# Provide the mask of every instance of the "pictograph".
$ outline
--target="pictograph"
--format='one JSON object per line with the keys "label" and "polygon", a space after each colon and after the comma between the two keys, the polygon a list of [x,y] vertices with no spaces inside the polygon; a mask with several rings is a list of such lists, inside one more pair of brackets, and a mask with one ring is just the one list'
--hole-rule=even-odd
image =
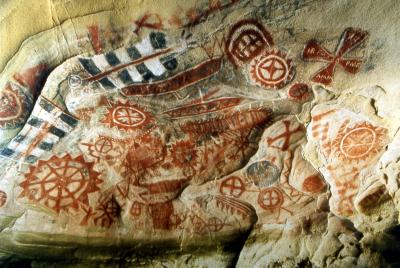
{"label": "pictograph", "polygon": [[236,68],[241,63],[246,63],[250,61],[261,53],[265,49],[271,48],[274,45],[273,40],[270,34],[264,27],[262,24],[255,20],[244,20],[235,24],[231,29],[228,35],[225,48],[228,58]]}
{"label": "pictograph", "polygon": [[8,86],[8,87],[1,91],[0,94],[0,127],[4,127],[7,123],[11,123],[15,121],[18,121],[21,116],[23,113],[23,104],[22,97],[20,96]]}
{"label": "pictograph", "polygon": [[125,131],[138,128],[147,124],[151,121],[151,115],[142,108],[137,105],[132,103],[128,101],[126,103],[119,101],[117,103],[112,103],[111,107],[107,108],[106,114],[101,122],[105,123],[111,127],[115,127],[121,130],[125,130]]}
{"label": "pictograph", "polygon": [[289,82],[293,79],[294,75],[294,68],[291,60],[287,58],[286,54],[276,49],[271,51],[267,51],[263,54],[253,59],[250,64],[250,70],[251,78],[255,84],[268,89],[279,89],[285,86]]}
{"label": "pictograph", "polygon": [[330,85],[332,83],[335,70],[337,65],[341,66],[345,71],[351,74],[357,73],[361,67],[362,61],[361,59],[349,58],[345,58],[346,54],[361,45],[366,39],[368,35],[368,32],[353,28],[347,28],[342,35],[340,39],[335,53],[330,53],[315,40],[310,40],[306,45],[303,51],[303,55],[302,56],[305,61],[314,61],[328,63],[328,64],[317,72],[311,79],[312,81],[326,85]]}
{"label": "pictograph", "polygon": [[63,157],[52,156],[48,161],[39,160],[36,166],[31,166],[28,173],[25,176],[25,180],[18,185],[24,189],[19,197],[27,197],[28,199],[45,206],[59,213],[62,210],[67,211],[71,208],[78,209],[80,203],[89,205],[88,194],[99,190],[99,184],[103,181],[97,177],[101,174],[93,170],[93,163],[89,163],[84,160],[83,155],[73,158],[68,154]]}
{"label": "pictograph", "polygon": [[284,203],[284,199],[282,191],[279,188],[275,187],[271,187],[261,190],[258,196],[258,202],[259,206],[265,210],[269,210],[272,212],[276,209],[280,209]]}
{"label": "pictograph", "polygon": [[222,181],[222,182],[220,186],[220,192],[221,194],[235,197],[240,197],[246,189],[245,188],[244,182],[238,177],[234,176],[230,177],[229,177]]}
{"label": "pictograph", "polygon": [[100,215],[95,217],[94,220],[95,225],[100,226],[105,228],[109,228],[110,226],[116,222],[121,213],[121,207],[113,196],[112,195],[105,200],[101,200],[96,210]]}
{"label": "pictograph", "polygon": [[284,126],[285,129],[283,133],[279,134],[276,136],[267,138],[267,142],[268,146],[275,148],[280,149],[284,151],[288,150],[291,142],[291,137],[296,133],[302,133],[304,130],[303,126],[297,123],[297,126],[296,126],[291,129],[292,122],[288,120],[283,120],[282,122]]}
{"label": "pictograph", "polygon": [[344,160],[361,160],[366,159],[377,154],[383,147],[383,139],[387,131],[386,129],[374,126],[366,122],[362,122],[355,125],[356,126],[349,127],[346,121],[341,127],[337,136],[333,141],[333,145],[339,153],[340,157]]}
{"label": "pictograph", "polygon": [[296,83],[292,85],[288,91],[288,97],[293,100],[296,101],[302,102],[304,101],[308,101],[312,95],[312,93],[311,89],[307,84],[303,83]]}

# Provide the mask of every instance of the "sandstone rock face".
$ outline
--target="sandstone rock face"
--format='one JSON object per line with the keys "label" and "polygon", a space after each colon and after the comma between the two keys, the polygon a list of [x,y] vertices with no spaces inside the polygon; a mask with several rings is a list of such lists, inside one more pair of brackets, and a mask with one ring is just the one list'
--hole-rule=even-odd
{"label": "sandstone rock face", "polygon": [[395,71],[399,63],[397,11],[400,7],[399,1],[314,0],[252,1],[219,0],[147,2],[111,1],[43,1],[43,15],[34,26],[26,28],[29,16],[9,28],[21,9],[28,9],[32,3],[4,3],[1,31],[9,34],[11,39],[1,57],[0,96],[0,264],[7,265],[30,263],[34,267],[58,266],[72,267],[386,267],[398,263],[399,158],[400,154],[399,78]]}

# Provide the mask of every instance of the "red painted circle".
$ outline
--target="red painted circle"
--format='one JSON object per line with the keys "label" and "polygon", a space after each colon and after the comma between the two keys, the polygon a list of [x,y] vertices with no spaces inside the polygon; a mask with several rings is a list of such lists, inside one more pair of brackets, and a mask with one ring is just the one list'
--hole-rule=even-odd
{"label": "red painted circle", "polygon": [[143,123],[146,119],[146,117],[144,113],[139,110],[132,107],[120,106],[122,107],[117,107],[113,112],[113,118],[116,123],[121,125],[130,127],[133,126],[137,126]]}
{"label": "red painted circle", "polygon": [[245,186],[243,182],[239,177],[234,176],[228,178],[223,181],[222,182],[220,186],[220,192],[221,194],[235,197],[240,197],[243,193],[245,190]]}
{"label": "red painted circle", "polygon": [[279,208],[281,207],[284,201],[284,198],[282,193],[280,189],[276,187],[272,187],[264,189],[259,193],[258,198],[258,203],[263,209],[268,210]]}
{"label": "red painted circle", "polygon": [[253,59],[250,65],[250,72],[252,81],[262,87],[270,89],[279,89],[283,87],[290,81],[291,81],[294,75],[294,69],[292,65],[291,60],[286,58],[286,55],[282,52],[278,50],[274,50],[270,51],[267,51],[263,54]]}
{"label": "red painted circle", "polygon": [[297,83],[293,85],[292,85],[289,90],[288,93],[289,98],[299,101],[305,101],[309,99],[311,95],[311,90],[307,84],[301,83]]}

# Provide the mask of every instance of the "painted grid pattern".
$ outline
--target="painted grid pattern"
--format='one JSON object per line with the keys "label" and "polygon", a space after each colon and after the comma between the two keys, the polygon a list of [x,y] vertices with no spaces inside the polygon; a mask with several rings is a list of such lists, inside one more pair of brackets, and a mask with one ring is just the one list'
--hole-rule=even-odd
{"label": "painted grid pattern", "polygon": [[42,96],[40,96],[26,124],[16,137],[13,138],[7,146],[0,151],[0,156],[12,159],[18,161],[24,161],[32,164],[46,152],[51,151],[55,144],[62,138],[74,129],[78,122],[76,118],[63,111],[48,100]]}
{"label": "painted grid pattern", "polygon": [[[177,66],[176,53],[169,54],[165,56],[161,56],[151,57],[151,55],[156,53],[167,47],[165,34],[158,32],[154,32],[133,46],[128,48],[120,48],[107,53],[85,58],[79,58],[79,62],[89,75],[94,76],[99,76],[98,82],[106,89],[122,88],[133,83],[143,83],[162,80],[168,75],[168,71],[174,70]],[[113,71],[113,68],[139,60],[145,57],[149,57],[143,62]],[[111,72],[103,77],[103,72]]]}

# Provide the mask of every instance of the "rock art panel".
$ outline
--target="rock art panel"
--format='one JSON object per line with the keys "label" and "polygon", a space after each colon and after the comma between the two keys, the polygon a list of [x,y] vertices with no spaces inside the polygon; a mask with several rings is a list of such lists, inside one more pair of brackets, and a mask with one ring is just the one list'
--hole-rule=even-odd
{"label": "rock art panel", "polygon": [[389,141],[388,134],[388,129],[375,123],[367,121],[360,116],[348,110],[342,109],[332,109],[324,107],[314,111],[312,114],[312,120],[310,126],[308,127],[309,135],[318,142],[318,147],[324,162],[323,174],[331,186],[331,190],[334,198],[331,201],[332,208],[338,215],[349,216],[355,213],[354,200],[359,192],[360,186],[360,174],[374,167]]}
{"label": "rock art panel", "polygon": [[[47,258],[103,266],[116,260],[136,266],[245,267],[315,267],[377,267],[391,261],[389,252],[398,252],[393,243],[398,223],[399,155],[397,101],[398,78],[392,70],[398,63],[397,51],[392,42],[398,25],[387,21],[397,16],[394,0],[383,0],[378,13],[372,8],[377,3],[348,0],[345,5],[335,1],[262,1],[210,0],[166,2],[164,6],[115,0],[110,7],[102,2],[83,5],[77,14],[75,0],[66,5],[53,4],[51,25],[26,40],[11,59],[0,58],[0,105],[0,262],[24,257],[48,264]],[[4,24],[12,25],[5,16]]]}
{"label": "rock art panel", "polygon": [[241,169],[215,182],[210,182],[197,190],[191,189],[186,193],[184,190],[183,195],[195,195],[195,191],[219,194],[243,201],[250,202],[255,209],[258,217],[258,224],[266,224],[270,223],[279,224],[285,224],[289,218],[296,218],[298,214],[311,213],[316,209],[315,196],[326,192],[326,185],[324,180],[320,174],[299,154],[300,145],[305,143],[305,128],[293,117],[288,117],[273,124],[263,133],[257,152],[249,161],[247,165]]}

